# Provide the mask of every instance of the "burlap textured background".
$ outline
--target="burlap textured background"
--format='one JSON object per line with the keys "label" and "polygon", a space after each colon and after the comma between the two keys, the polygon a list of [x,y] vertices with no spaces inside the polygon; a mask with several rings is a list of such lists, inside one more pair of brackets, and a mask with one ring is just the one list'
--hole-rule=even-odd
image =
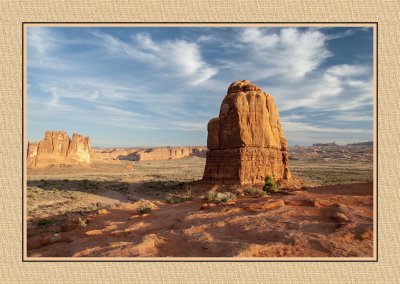
{"label": "burlap textured background", "polygon": [[[399,100],[400,32],[399,27],[400,0],[369,1],[365,0],[308,1],[294,0],[252,0],[230,1],[200,0],[168,1],[156,0],[126,1],[106,0],[42,1],[0,0],[0,211],[0,283],[147,283],[151,282],[166,283],[264,283],[268,282],[293,283],[399,283],[400,273],[400,240],[399,236],[400,196],[398,187],[400,183],[399,144],[400,113]],[[22,86],[21,81],[21,34],[23,21],[28,22],[164,22],[190,21],[205,22],[315,22],[339,21],[364,22],[379,22],[379,28],[379,168],[379,261],[367,263],[358,262],[346,263],[293,262],[285,263],[259,262],[220,263],[172,262],[88,263],[44,263],[22,262],[21,227],[21,151],[22,126],[21,121]]]}

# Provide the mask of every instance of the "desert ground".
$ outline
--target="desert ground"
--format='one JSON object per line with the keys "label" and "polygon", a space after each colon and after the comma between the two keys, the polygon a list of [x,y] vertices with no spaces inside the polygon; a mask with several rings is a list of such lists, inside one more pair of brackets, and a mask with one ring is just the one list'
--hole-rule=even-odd
{"label": "desert ground", "polygon": [[[35,257],[254,257],[373,257],[373,174],[372,145],[329,146],[289,147],[289,165],[293,177],[291,183],[280,185],[279,193],[267,194],[261,190],[262,186],[242,186],[212,185],[202,181],[206,158],[190,157],[172,160],[154,161],[102,160],[92,161],[93,167],[84,168],[62,167],[28,170],[26,195],[27,209],[27,240],[28,256]],[[226,194],[221,198],[206,197],[209,190]]]}

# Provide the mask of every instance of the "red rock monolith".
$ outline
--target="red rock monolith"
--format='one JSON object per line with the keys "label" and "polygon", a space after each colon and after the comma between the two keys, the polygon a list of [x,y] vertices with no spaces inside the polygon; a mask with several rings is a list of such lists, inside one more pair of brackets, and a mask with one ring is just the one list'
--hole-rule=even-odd
{"label": "red rock monolith", "polygon": [[235,81],[231,84],[225,97],[222,102],[218,118],[212,118],[208,124],[208,133],[207,146],[209,150],[206,157],[206,165],[203,180],[210,182],[226,184],[237,184],[241,185],[263,183],[266,176],[271,176],[278,180],[290,179],[290,172],[288,166],[288,160],[287,143],[279,119],[278,110],[273,97],[248,81]]}

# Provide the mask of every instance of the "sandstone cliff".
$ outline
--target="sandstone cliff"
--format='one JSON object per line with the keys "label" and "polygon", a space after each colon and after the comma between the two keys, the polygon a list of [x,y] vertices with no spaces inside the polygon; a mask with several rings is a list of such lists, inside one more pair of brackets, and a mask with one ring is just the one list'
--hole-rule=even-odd
{"label": "sandstone cliff", "polygon": [[290,179],[288,163],[287,143],[282,130],[276,105],[272,96],[264,92],[258,87],[246,80],[233,82],[228,89],[227,94],[222,102],[218,118],[211,119],[208,124],[208,134],[207,145],[208,149],[206,165],[203,179],[206,181],[230,184],[246,184],[263,183],[265,176],[269,175],[279,179]]}
{"label": "sandstone cliff", "polygon": [[201,146],[196,146],[194,147],[158,147],[146,149],[140,148],[125,148],[103,149],[96,149],[92,150],[92,156],[91,154],[93,160],[120,160],[143,161],[170,160],[193,156],[205,158],[206,157],[207,147]]}
{"label": "sandstone cliff", "polygon": [[153,148],[140,151],[135,154],[137,161],[144,161],[165,160],[177,159],[181,158],[193,156],[201,157],[205,157],[207,151],[207,147],[163,147],[159,148]]}
{"label": "sandstone cliff", "polygon": [[135,160],[136,158],[135,154],[139,151],[143,150],[143,148],[108,148],[104,149],[92,149],[91,156],[93,160]]}
{"label": "sandstone cliff", "polygon": [[29,168],[43,168],[51,166],[71,166],[75,165],[82,166],[90,166],[91,164],[90,154],[91,156],[90,141],[89,137],[74,133],[71,140],[65,131],[46,131],[44,140],[37,143],[28,143],[27,160],[27,164]]}

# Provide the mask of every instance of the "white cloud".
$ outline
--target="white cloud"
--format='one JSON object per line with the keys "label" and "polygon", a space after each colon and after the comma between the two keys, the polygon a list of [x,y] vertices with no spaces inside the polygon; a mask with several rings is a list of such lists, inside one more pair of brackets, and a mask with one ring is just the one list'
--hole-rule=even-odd
{"label": "white cloud", "polygon": [[97,90],[88,88],[86,87],[70,83],[62,86],[55,84],[41,84],[39,85],[42,90],[43,91],[50,94],[52,98],[50,102],[51,105],[56,105],[61,98],[70,98],[89,101],[95,101],[99,97],[99,93]]}
{"label": "white cloud", "polygon": [[121,119],[128,117],[133,117],[131,116],[140,117],[149,117],[146,115],[140,114],[135,112],[129,111],[114,107],[103,105],[99,105],[101,106],[97,106],[97,109],[101,111],[110,115],[117,116]]}
{"label": "white cloud", "polygon": [[325,45],[326,40],[326,36],[318,30],[308,30],[302,31],[295,28],[286,28],[273,32],[267,32],[266,29],[256,28],[245,28],[239,36],[239,41],[244,44],[244,48],[249,49],[250,59],[252,61],[253,67],[264,78],[278,75],[284,77],[289,80],[298,80],[303,78],[309,73],[316,69],[324,60],[332,55]]}
{"label": "white cloud", "polygon": [[346,112],[346,113],[341,115],[329,116],[329,118],[331,118],[336,121],[349,122],[368,122],[373,121],[373,116],[361,115],[360,115],[357,113],[350,113]]}
{"label": "white cloud", "polygon": [[[353,65],[335,65],[324,71],[314,72],[309,76],[300,81],[285,85],[283,80],[280,84],[273,86],[268,86],[263,89],[275,97],[281,111],[286,111],[301,107],[312,109],[325,110],[350,110],[368,104],[372,104],[373,100],[372,87],[372,78],[364,79],[353,79],[361,74],[364,76],[367,75],[368,69],[363,66]],[[348,74],[345,76],[342,74]]]}
{"label": "white cloud", "polygon": [[283,121],[288,122],[300,120],[305,118],[305,116],[303,115],[298,115],[294,114],[292,115],[288,115],[280,116],[280,120]]}
{"label": "white cloud", "polygon": [[218,72],[217,68],[212,67],[203,60],[201,56],[199,47],[196,43],[183,40],[168,40],[157,43],[152,40],[149,34],[138,33],[134,37],[134,38],[144,52],[146,52],[157,58],[163,65],[179,77],[180,76],[188,78],[191,82],[192,85],[197,85],[206,81]]}
{"label": "white cloud", "polygon": [[240,41],[245,44],[251,44],[254,49],[263,50],[271,49],[272,48],[277,46],[277,45],[280,41],[280,37],[275,33],[268,34],[264,34],[262,30],[258,28],[245,28],[239,36]]}
{"label": "white cloud", "polygon": [[345,143],[371,140],[372,136],[372,130],[368,130],[353,128],[347,128],[325,127],[313,125],[308,123],[300,122],[288,122],[282,121],[282,127],[284,131],[286,137],[291,144],[298,143],[308,144],[318,142],[322,142],[324,143],[334,141],[338,143]]}
{"label": "white cloud", "polygon": [[57,37],[51,32],[51,29],[45,28],[29,27],[27,31],[28,39],[28,44],[29,52],[32,52],[42,56],[46,54],[49,50],[53,49],[57,46],[55,43]]}
{"label": "white cloud", "polygon": [[153,61],[156,59],[153,55],[143,52],[139,51],[138,49],[131,45],[109,34],[98,31],[91,32],[96,37],[102,38],[104,42],[100,44],[112,53],[118,56],[128,55],[138,60],[147,61]]}
{"label": "white cloud", "polygon": [[107,44],[108,49],[115,54],[125,54],[136,60],[142,61],[149,66],[157,69],[160,74],[164,73],[168,76],[179,78],[183,78],[188,81],[190,85],[197,85],[206,81],[219,72],[216,68],[211,66],[202,58],[199,46],[194,42],[190,42],[179,39],[156,42],[151,38],[149,34],[143,33],[139,33],[132,36],[134,43],[127,43],[111,35],[99,32],[93,34],[103,39]]}
{"label": "white cloud", "polygon": [[365,74],[368,70],[367,68],[363,66],[353,65],[344,64],[342,65],[336,65],[331,67],[326,70],[326,73],[336,76],[340,77],[351,76],[355,76]]}
{"label": "white cloud", "polygon": [[210,35],[200,35],[202,36],[198,37],[197,42],[208,42],[214,40],[214,38]]}
{"label": "white cloud", "polygon": [[45,70],[72,71],[73,69],[69,62],[65,61],[57,54],[62,46],[66,41],[60,38],[58,34],[54,32],[50,28],[38,27],[28,27],[27,34],[27,42],[28,48],[27,52],[28,66],[29,68],[33,68]]}
{"label": "white cloud", "polygon": [[[185,34],[185,39],[179,38],[161,39],[146,33],[133,34],[127,41],[100,31],[80,35],[74,38],[53,29],[40,29],[28,35],[29,55],[28,66],[41,68],[30,74],[29,99],[29,115],[44,122],[50,117],[63,122],[68,121],[72,125],[82,121],[92,125],[117,127],[131,129],[149,129],[191,131],[206,131],[207,120],[217,115],[221,101],[231,81],[238,79],[249,79],[274,96],[281,112],[285,111],[281,118],[287,138],[291,141],[325,141],[326,137],[368,137],[370,132],[341,123],[347,121],[364,127],[372,118],[368,116],[368,106],[372,106],[372,80],[371,67],[367,65],[341,64],[327,68],[322,64],[332,55],[325,43],[334,38],[323,34],[323,29],[298,29],[290,28],[280,29],[247,28],[235,30],[239,33],[206,32],[201,35],[196,31],[195,35]],[[204,47],[216,62],[211,64],[202,52]],[[70,48],[69,44],[90,44],[90,48]],[[319,115],[312,116],[326,121],[313,121],[306,115],[315,112]],[[41,103],[32,103],[31,98],[42,98]],[[344,32],[336,37],[351,36],[351,32]],[[320,127],[332,121],[332,127]],[[346,125],[343,130],[336,125]],[[128,64],[120,64],[124,60]]]}
{"label": "white cloud", "polygon": [[282,122],[283,128],[286,132],[315,132],[346,133],[361,133],[370,132],[370,130],[354,129],[344,128],[324,127],[320,127],[306,123],[302,122]]}

